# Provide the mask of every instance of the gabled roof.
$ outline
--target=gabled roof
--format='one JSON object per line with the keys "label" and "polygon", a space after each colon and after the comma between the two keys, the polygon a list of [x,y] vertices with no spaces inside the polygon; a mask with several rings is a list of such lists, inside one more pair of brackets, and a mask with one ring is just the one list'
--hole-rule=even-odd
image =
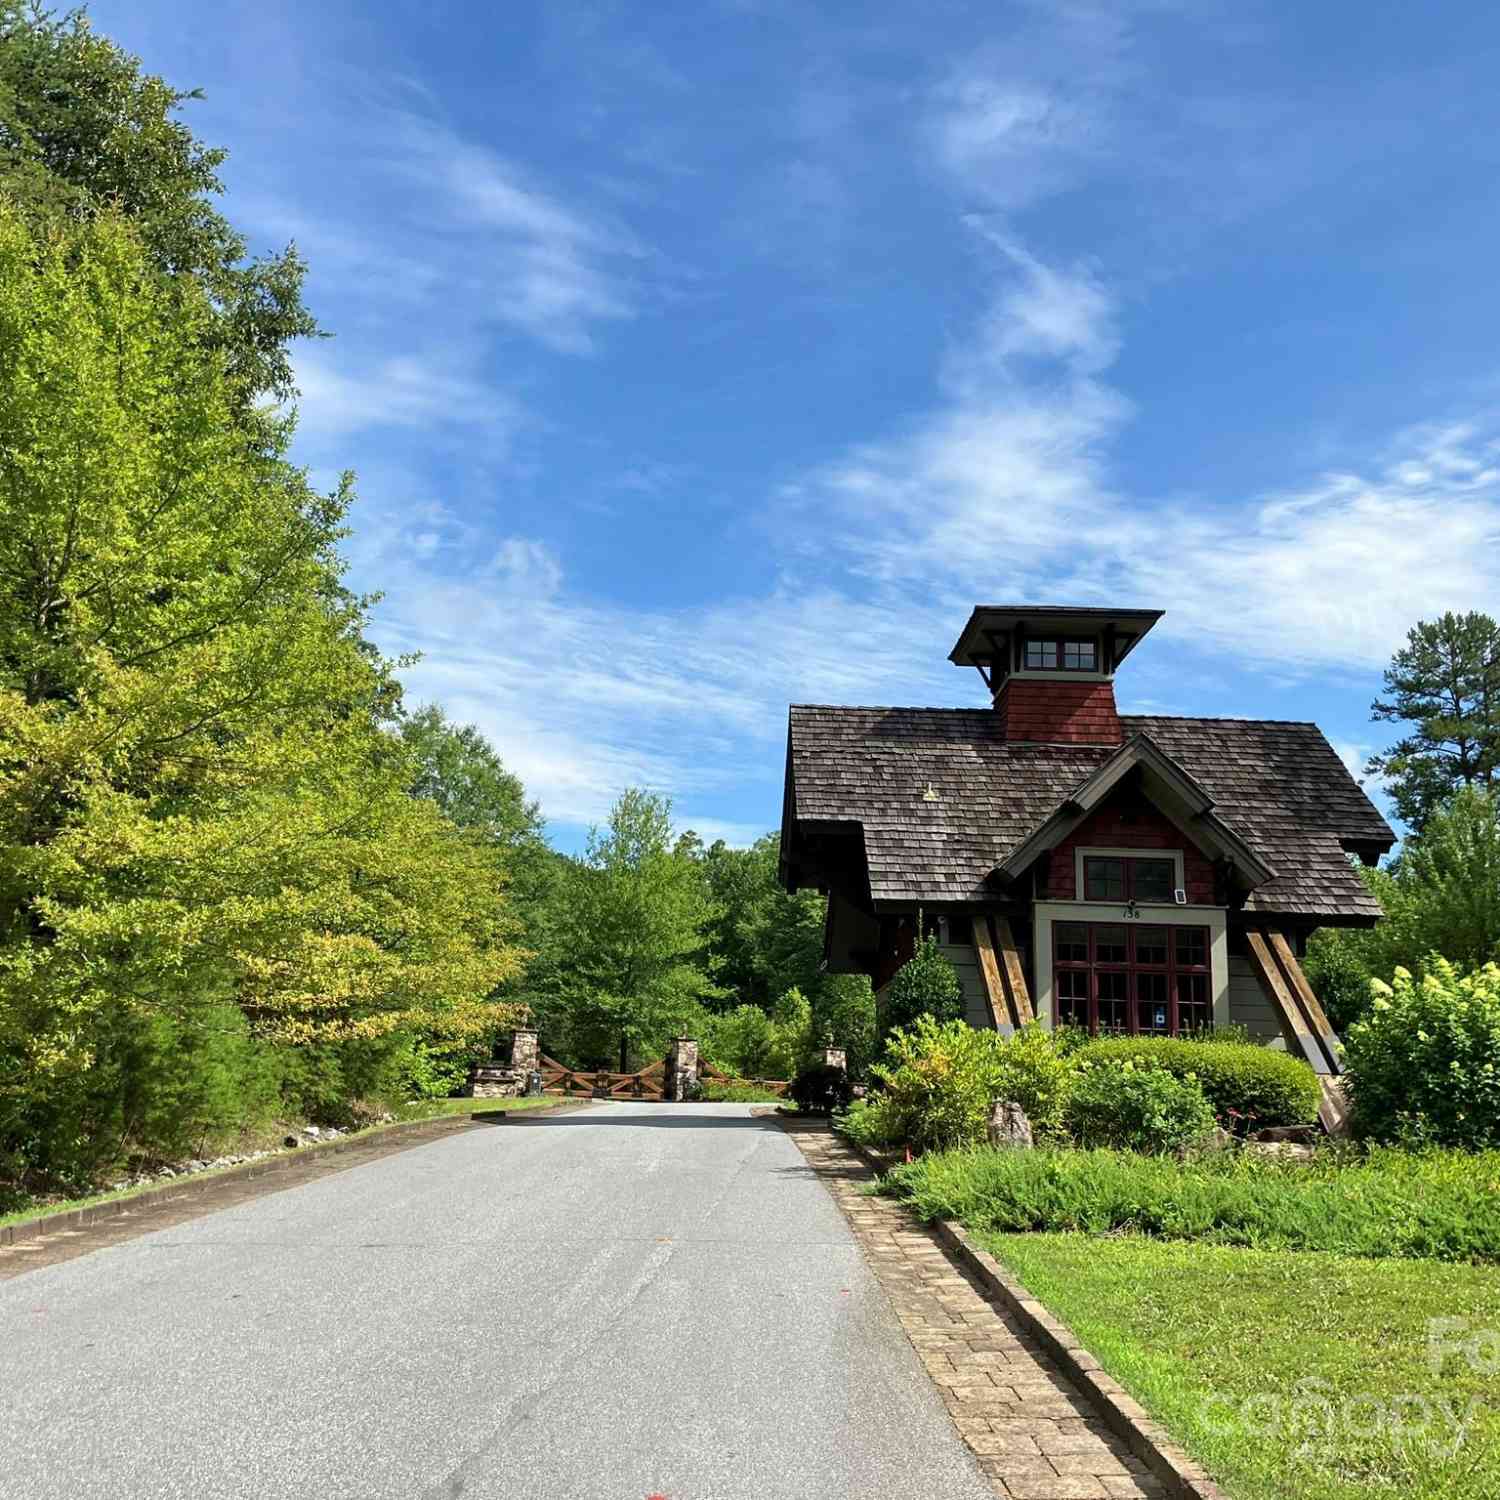
{"label": "gabled roof", "polygon": [[1245,886],[1261,886],[1275,877],[1275,871],[1247,845],[1240,835],[1213,812],[1214,801],[1193,777],[1155,745],[1146,733],[1137,733],[1105,759],[1039,826],[1010,852],[994,872],[1001,880],[1018,878],[1041,853],[1056,846],[1114,791],[1132,771],[1142,772],[1157,791],[1153,800],[1166,813],[1179,806],[1194,826],[1183,830],[1196,846],[1211,854],[1232,860]]}
{"label": "gabled roof", "polygon": [[[994,710],[805,706],[790,710],[785,848],[794,840],[796,823],[858,824],[863,830],[871,896],[876,902],[983,901],[995,898],[985,879],[1119,751],[1117,747],[1007,743]],[[1373,919],[1381,910],[1348,864],[1344,846],[1389,848],[1395,836],[1313,723],[1122,715],[1126,736],[1142,734],[1212,801],[1212,812],[1274,876],[1249,893],[1246,910],[1336,918]]]}

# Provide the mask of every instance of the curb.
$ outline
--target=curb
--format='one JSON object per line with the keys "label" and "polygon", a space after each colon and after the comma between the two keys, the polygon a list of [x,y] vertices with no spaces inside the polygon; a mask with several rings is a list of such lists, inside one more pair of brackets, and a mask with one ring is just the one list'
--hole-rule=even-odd
{"label": "curb", "polygon": [[[381,1126],[328,1142],[286,1150],[260,1160],[195,1174],[97,1204],[62,1211],[0,1227],[0,1247],[63,1230],[74,1230],[172,1199],[191,1196],[226,1182],[242,1181],[282,1170],[318,1155],[337,1155],[380,1140],[413,1138],[413,1145],[425,1136],[438,1137],[456,1130],[495,1123],[494,1115],[504,1110],[475,1112]],[[516,1113],[517,1120],[525,1114],[549,1115],[568,1107],[553,1107]]]}
{"label": "curb", "polygon": [[[1152,1472],[1178,1500],[1230,1500],[1226,1494],[1147,1412],[1109,1375],[1068,1326],[1051,1314],[994,1256],[975,1245],[960,1222],[942,1219],[928,1223],[947,1252],[1034,1338],[1098,1410],[1105,1423]],[[879,1175],[889,1165],[858,1143],[841,1134],[839,1138]]]}

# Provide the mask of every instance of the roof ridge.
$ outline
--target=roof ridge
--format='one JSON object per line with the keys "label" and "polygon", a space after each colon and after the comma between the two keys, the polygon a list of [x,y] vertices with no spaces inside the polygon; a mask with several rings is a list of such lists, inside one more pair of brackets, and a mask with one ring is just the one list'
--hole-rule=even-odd
{"label": "roof ridge", "polygon": [[1191,723],[1222,723],[1270,725],[1311,728],[1322,731],[1316,721],[1267,718],[1253,718],[1245,716],[1225,715],[1139,714],[1122,714],[1118,716],[1123,720],[1149,719]]}
{"label": "roof ridge", "polygon": [[838,711],[883,712],[964,713],[992,714],[994,709],[980,704],[968,707],[956,706],[905,705],[893,704],[854,704],[798,703],[789,703],[789,709],[822,709]]}

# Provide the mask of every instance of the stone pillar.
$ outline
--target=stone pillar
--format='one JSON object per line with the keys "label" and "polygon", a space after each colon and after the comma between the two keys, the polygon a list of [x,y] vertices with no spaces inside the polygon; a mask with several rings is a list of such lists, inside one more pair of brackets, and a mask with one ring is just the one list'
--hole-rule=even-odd
{"label": "stone pillar", "polygon": [[674,1039],[666,1061],[664,1084],[664,1099],[669,1102],[682,1102],[696,1097],[698,1090],[698,1042],[685,1036]]}
{"label": "stone pillar", "polygon": [[827,1046],[823,1052],[823,1062],[824,1066],[847,1072],[847,1053],[845,1048],[832,1046]]}
{"label": "stone pillar", "polygon": [[518,1028],[512,1032],[509,1062],[495,1060],[471,1065],[468,1092],[471,1097],[505,1098],[522,1096],[530,1091],[533,1080],[540,1081],[539,1062],[540,1058],[538,1032],[531,1028]]}
{"label": "stone pillar", "polygon": [[518,1074],[527,1075],[539,1068],[540,1055],[538,1031],[533,1028],[516,1028],[512,1033],[510,1065]]}

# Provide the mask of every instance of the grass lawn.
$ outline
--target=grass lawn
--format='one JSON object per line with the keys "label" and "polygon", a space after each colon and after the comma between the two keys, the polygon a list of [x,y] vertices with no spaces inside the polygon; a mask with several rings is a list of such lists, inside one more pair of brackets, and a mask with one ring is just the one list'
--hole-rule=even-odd
{"label": "grass lawn", "polygon": [[512,1113],[517,1111],[555,1106],[570,1101],[561,1096],[507,1098],[452,1098],[414,1101],[398,1107],[394,1112],[398,1122],[480,1112],[497,1111]]}
{"label": "grass lawn", "polygon": [[[465,1098],[412,1101],[394,1108],[394,1120],[373,1125],[364,1130],[342,1134],[337,1140],[346,1141],[388,1129],[394,1124],[500,1109],[507,1113],[554,1106],[568,1101],[553,1095],[537,1098]],[[56,1213],[133,1197],[166,1185],[158,1181],[131,1187],[70,1198],[51,1198],[34,1201],[0,1214],[0,1226],[18,1223]],[[235,1168],[224,1167],[195,1173],[176,1180],[182,1182],[199,1182]],[[265,1144],[278,1143],[294,1126],[277,1125],[265,1138]],[[296,1148],[286,1148],[285,1153],[321,1149],[316,1143]]]}
{"label": "grass lawn", "polygon": [[[976,1236],[1079,1336],[1106,1368],[1202,1462],[1236,1500],[1361,1500],[1385,1495],[1417,1500],[1493,1500],[1500,1495],[1500,1268],[1409,1259],[1372,1259],[1071,1233],[982,1233]],[[1463,1320],[1464,1330],[1439,1334],[1450,1346],[1445,1353],[1429,1346],[1429,1320]]]}

